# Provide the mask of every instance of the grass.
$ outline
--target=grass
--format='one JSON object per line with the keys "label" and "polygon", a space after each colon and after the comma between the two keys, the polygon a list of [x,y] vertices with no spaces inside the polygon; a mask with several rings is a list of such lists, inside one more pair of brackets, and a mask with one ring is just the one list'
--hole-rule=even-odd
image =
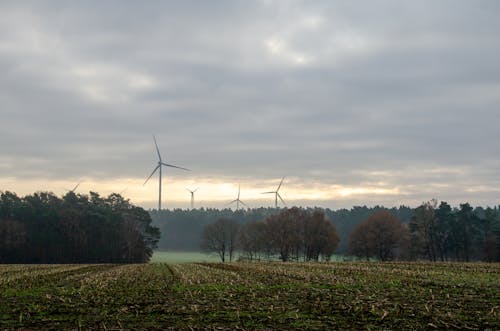
{"label": "grass", "polygon": [[219,262],[220,260],[218,256],[213,254],[208,254],[197,252],[189,252],[167,251],[155,251],[152,257],[151,262],[156,263],[181,263],[204,262]]}
{"label": "grass", "polygon": [[0,329],[245,329],[390,330],[397,329],[410,330],[447,329],[500,330],[500,264],[412,263],[346,262],[322,263],[208,263],[160,263],[125,265],[68,265],[12,266],[0,265]]}
{"label": "grass", "polygon": [[[208,262],[220,262],[220,257],[216,254],[209,254],[200,252],[184,251],[154,251],[151,261],[153,263],[185,263]],[[356,258],[342,255],[331,255],[331,262],[339,262],[347,260],[354,261],[352,260],[357,260]],[[276,262],[280,259],[276,256],[274,259]]]}

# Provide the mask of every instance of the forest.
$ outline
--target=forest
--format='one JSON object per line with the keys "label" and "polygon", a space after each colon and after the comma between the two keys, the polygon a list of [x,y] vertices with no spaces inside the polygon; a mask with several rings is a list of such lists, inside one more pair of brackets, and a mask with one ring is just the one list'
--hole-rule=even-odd
{"label": "forest", "polygon": [[[221,218],[231,219],[236,221],[240,224],[245,224],[254,221],[261,221],[272,215],[279,214],[283,209],[269,208],[239,209],[241,210],[201,208],[189,210],[184,209],[164,210],[159,211],[155,210],[149,211],[153,220],[153,224],[161,229],[162,236],[158,243],[158,250],[197,251],[200,249],[200,239],[203,229],[207,224],[211,224]],[[387,209],[381,206],[378,206],[370,208],[365,206],[356,206],[350,209],[343,209],[335,210],[319,208],[300,208],[310,213],[317,211],[323,212],[326,218],[335,226],[340,240],[337,248],[336,253],[341,254],[347,253],[348,247],[349,236],[351,232],[356,226],[360,222],[367,219],[372,213]],[[406,206],[401,206],[398,208],[392,208],[388,210],[404,223],[408,223],[413,215],[414,210]]]}
{"label": "forest", "polygon": [[[228,209],[220,210],[215,209],[151,211],[154,222],[164,234],[159,243],[159,249],[180,250],[203,250],[216,252],[224,262],[226,253],[230,261],[237,250],[241,259],[262,259],[277,258],[283,261],[296,260],[328,260],[332,253],[369,260],[374,259],[382,261],[395,260],[464,261],[480,261],[491,262],[500,260],[500,219],[497,207],[493,208],[472,207],[469,203],[460,204],[458,208],[452,208],[448,203],[431,200],[414,209],[405,206],[389,209],[380,206],[369,208],[365,206],[335,211],[318,208],[301,208],[281,209],[263,208],[232,211]],[[313,254],[311,250],[311,243],[319,243],[326,240],[325,244],[317,246]],[[324,226],[325,222],[332,226]]]}
{"label": "forest", "polygon": [[9,191],[0,193],[0,263],[129,263],[148,262],[160,237],[160,230],[153,226],[149,213],[142,208],[135,206],[118,194],[112,194],[104,198],[93,192],[88,195],[76,194],[71,191],[61,198],[52,193],[40,192],[21,197]]}
{"label": "forest", "polygon": [[145,210],[132,204],[116,192],[104,198],[92,191],[87,195],[70,192],[61,197],[47,192],[39,192],[22,197],[8,191],[0,193],[0,263],[132,263],[149,261],[154,249],[176,251],[219,251],[210,248],[209,235],[225,234],[231,241],[225,247],[221,260],[232,260],[237,256],[244,259],[277,259],[288,261],[327,260],[334,254],[368,260],[486,261],[500,261],[500,215],[498,207],[474,207],[466,202],[454,208],[446,202],[428,201],[415,208],[404,206],[393,208],[357,206],[350,209],[335,210],[318,208],[263,208],[240,210],[223,209],[161,210]]}

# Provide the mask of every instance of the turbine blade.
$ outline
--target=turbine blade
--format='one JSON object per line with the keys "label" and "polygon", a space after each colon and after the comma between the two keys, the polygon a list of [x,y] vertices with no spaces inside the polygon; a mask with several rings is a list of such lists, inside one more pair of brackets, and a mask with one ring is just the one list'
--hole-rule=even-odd
{"label": "turbine blade", "polygon": [[199,188],[198,186],[193,192],[193,193],[196,192]]}
{"label": "turbine blade", "polygon": [[249,206],[243,202],[244,201],[239,200],[240,203],[248,208],[249,208]]}
{"label": "turbine blade", "polygon": [[239,184],[238,191],[238,199],[239,201],[240,193],[240,186]]}
{"label": "turbine blade", "polygon": [[161,157],[157,143],[155,136],[153,134],[153,138],[155,143],[156,150],[160,161],[161,163]]}
{"label": "turbine blade", "polygon": [[237,200],[234,200],[230,202],[225,205],[229,205],[235,202],[237,202]]}
{"label": "turbine blade", "polygon": [[273,194],[277,192],[275,191],[271,191],[267,192],[263,192],[260,194],[271,194],[272,193]]}
{"label": "turbine blade", "polygon": [[169,164],[162,162],[160,163],[163,165],[169,167],[181,169],[187,171],[192,171],[189,169],[185,168]]}
{"label": "turbine blade", "polygon": [[143,185],[145,185],[148,181],[158,169],[160,166],[161,165],[157,165],[154,169],[150,175],[146,180]]}
{"label": "turbine blade", "polygon": [[283,177],[276,191],[277,192],[278,192],[285,178],[286,177]]}
{"label": "turbine blade", "polygon": [[73,192],[77,189],[81,182],[79,182],[71,191]]}
{"label": "turbine blade", "polygon": [[279,198],[286,207],[286,203],[285,202],[279,194],[278,192],[277,194]]}

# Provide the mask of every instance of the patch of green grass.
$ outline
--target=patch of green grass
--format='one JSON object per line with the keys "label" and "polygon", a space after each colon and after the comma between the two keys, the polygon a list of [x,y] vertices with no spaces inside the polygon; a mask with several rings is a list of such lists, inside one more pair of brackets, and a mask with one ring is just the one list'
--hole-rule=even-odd
{"label": "patch of green grass", "polygon": [[151,259],[151,263],[182,263],[205,262],[219,262],[220,260],[218,256],[216,255],[197,252],[188,252],[166,251],[155,251]]}

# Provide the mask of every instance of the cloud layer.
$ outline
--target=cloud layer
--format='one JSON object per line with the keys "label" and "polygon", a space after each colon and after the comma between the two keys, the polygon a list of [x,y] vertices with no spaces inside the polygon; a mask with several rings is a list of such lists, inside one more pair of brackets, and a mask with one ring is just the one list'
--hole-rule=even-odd
{"label": "cloud layer", "polygon": [[[0,174],[5,188],[17,191],[46,189],[30,183],[77,182],[84,178],[95,186],[103,182],[119,184],[122,179],[142,182],[157,162],[151,135],[156,133],[165,161],[194,169],[190,175],[171,171],[167,174],[174,185],[209,181],[224,184],[242,182],[254,188],[285,175],[293,179],[289,187],[297,201],[338,207],[343,192],[353,198],[340,205],[416,203],[433,198],[493,205],[497,203],[500,184],[500,136],[498,125],[500,94],[500,68],[497,57],[500,52],[500,6],[497,1],[373,1],[369,3],[288,1],[152,2],[11,2],[0,4]],[[129,189],[136,201],[152,206],[156,196],[139,187]],[[305,199],[314,187],[321,192]]]}

